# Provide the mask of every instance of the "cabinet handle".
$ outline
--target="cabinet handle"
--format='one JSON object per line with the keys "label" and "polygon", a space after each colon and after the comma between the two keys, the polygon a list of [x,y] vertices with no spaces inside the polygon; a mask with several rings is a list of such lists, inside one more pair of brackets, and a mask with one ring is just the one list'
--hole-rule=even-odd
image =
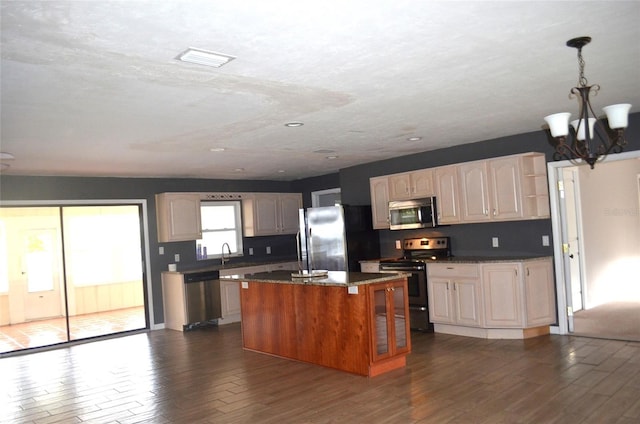
{"label": "cabinet handle", "polygon": [[497,214],[497,213],[496,209],[493,209],[493,216],[496,216]]}
{"label": "cabinet handle", "polygon": [[530,274],[529,268],[527,266],[526,271],[526,275],[529,276]]}

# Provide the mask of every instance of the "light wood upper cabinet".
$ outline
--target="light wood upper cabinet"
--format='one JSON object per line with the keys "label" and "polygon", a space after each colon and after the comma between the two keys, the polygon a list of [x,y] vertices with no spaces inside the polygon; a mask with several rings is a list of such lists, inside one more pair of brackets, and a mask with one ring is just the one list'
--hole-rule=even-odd
{"label": "light wood upper cabinet", "polygon": [[465,163],[457,166],[459,176],[461,219],[464,222],[477,222],[486,221],[491,219],[489,189],[487,171],[487,164],[483,161]]}
{"label": "light wood upper cabinet", "polygon": [[389,229],[389,210],[388,206],[389,202],[389,180],[387,176],[377,177],[370,178],[370,189],[372,213],[372,223],[374,229]]}
{"label": "light wood upper cabinet", "polygon": [[456,165],[448,165],[450,166],[439,167],[434,169],[434,174],[436,197],[439,224],[453,224],[461,222],[459,200],[458,174]]}
{"label": "light wood upper cabinet", "polygon": [[482,222],[549,218],[550,214],[545,155],[541,153],[524,153],[485,160],[475,161],[421,170],[370,178],[372,213],[374,220],[374,228],[379,229],[389,228],[388,217],[388,201],[412,199],[435,195],[437,206],[439,224],[477,223]]}
{"label": "light wood upper cabinet", "polygon": [[198,193],[163,193],[155,195],[157,220],[158,242],[168,242],[196,240],[202,238],[201,225],[200,196]]}
{"label": "light wood upper cabinet", "polygon": [[388,176],[389,182],[389,200],[403,200],[434,196],[435,192],[432,169],[421,170],[397,174]]}
{"label": "light wood upper cabinet", "polygon": [[246,237],[289,234],[294,234],[299,230],[298,217],[298,212],[302,205],[302,195],[299,193],[255,193],[243,199],[243,214],[244,234]]}
{"label": "light wood upper cabinet", "polygon": [[518,219],[523,217],[522,198],[522,158],[517,156],[500,159],[495,159],[487,161],[490,197],[491,203],[491,218],[499,220]]}

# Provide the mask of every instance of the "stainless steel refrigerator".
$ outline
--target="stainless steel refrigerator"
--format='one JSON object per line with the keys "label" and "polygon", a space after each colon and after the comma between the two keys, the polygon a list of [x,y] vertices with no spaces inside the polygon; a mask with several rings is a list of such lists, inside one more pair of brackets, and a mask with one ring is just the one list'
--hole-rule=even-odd
{"label": "stainless steel refrigerator", "polygon": [[337,205],[335,206],[300,209],[299,214],[300,229],[299,234],[299,261],[302,270],[311,271],[319,270],[334,271],[360,271],[359,260],[379,258],[379,243],[378,234],[372,229],[370,207],[362,206]]}

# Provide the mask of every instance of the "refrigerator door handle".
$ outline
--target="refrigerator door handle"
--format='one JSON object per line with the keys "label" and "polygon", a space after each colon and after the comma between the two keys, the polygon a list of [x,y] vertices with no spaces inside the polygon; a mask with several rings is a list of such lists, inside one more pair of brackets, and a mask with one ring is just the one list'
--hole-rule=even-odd
{"label": "refrigerator door handle", "polygon": [[303,268],[302,259],[301,248],[300,231],[297,231],[296,236],[297,257],[298,267],[300,275],[301,274],[303,273]]}
{"label": "refrigerator door handle", "polygon": [[308,248],[309,269],[309,272],[311,272],[315,269],[313,253],[314,253],[313,246],[312,228],[309,226],[307,227],[308,231],[307,232],[309,250]]}

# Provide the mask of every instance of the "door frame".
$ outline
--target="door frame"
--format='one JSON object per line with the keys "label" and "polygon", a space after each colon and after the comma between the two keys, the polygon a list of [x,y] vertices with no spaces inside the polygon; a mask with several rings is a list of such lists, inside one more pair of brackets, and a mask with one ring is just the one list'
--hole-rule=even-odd
{"label": "door frame", "polygon": [[145,276],[144,277],[146,284],[146,306],[145,310],[149,312],[147,318],[149,324],[149,328],[153,330],[164,328],[164,324],[156,325],[154,319],[153,295],[150,259],[149,229],[148,218],[148,208],[146,199],[106,199],[102,200],[94,199],[88,200],[52,200],[42,201],[38,200],[22,201],[0,201],[0,206],[31,207],[45,206],[54,207],[77,206],[123,205],[136,205],[141,207],[142,211],[141,215],[143,238],[142,244],[143,250],[143,264]]}
{"label": "door frame", "polygon": [[[568,273],[570,272],[565,265],[563,249],[562,227],[563,225],[560,209],[558,181],[561,177],[561,168],[568,167],[574,167],[577,165],[568,160],[561,161],[547,162],[547,171],[552,229],[554,243],[553,247],[554,255],[554,267],[555,271],[558,321],[556,326],[551,326],[551,333],[565,335],[569,334],[569,317],[567,295],[566,293]],[[606,163],[636,158],[640,159],[640,150],[626,152],[608,155],[602,162]],[[581,228],[582,226],[581,217],[578,217],[579,222],[576,224]],[[582,246],[582,256],[584,256],[584,246]],[[580,164],[579,166],[588,166]]]}

